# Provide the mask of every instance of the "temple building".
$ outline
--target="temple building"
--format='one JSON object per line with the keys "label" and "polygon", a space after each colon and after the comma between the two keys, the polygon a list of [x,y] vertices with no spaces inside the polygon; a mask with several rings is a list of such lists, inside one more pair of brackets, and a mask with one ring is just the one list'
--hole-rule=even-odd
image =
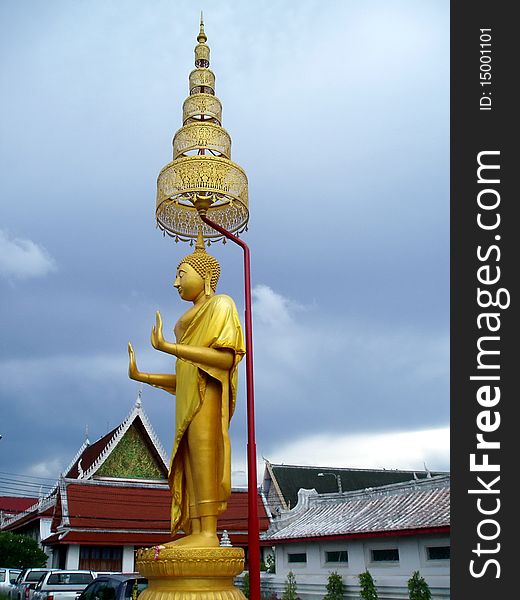
{"label": "temple building", "polygon": [[296,576],[297,596],[303,600],[320,600],[325,596],[328,577],[333,570],[341,575],[346,586],[345,600],[360,598],[359,574],[368,570],[374,578],[380,600],[408,597],[407,583],[413,572],[417,570],[430,586],[433,600],[448,599],[450,592],[450,478],[446,475],[439,475],[351,491],[320,494],[314,489],[300,489],[295,506],[291,510],[281,511],[267,532],[261,536],[261,544],[273,548],[275,559],[275,573],[263,576],[263,588],[266,593],[282,594],[289,570]]}
{"label": "temple building", "polygon": [[[58,568],[132,572],[135,568],[134,559],[136,549],[153,546],[174,539],[170,532],[170,517],[171,497],[168,485],[168,458],[143,409],[140,394],[132,410],[120,425],[93,443],[86,440],[49,494],[33,503],[23,511],[4,520],[2,530],[29,535],[39,541],[49,556],[48,565]],[[242,547],[247,551],[247,490],[233,489],[226,511],[218,518],[218,534],[221,539],[225,531],[232,545]],[[258,494],[259,530],[264,533],[269,525],[269,512],[263,496]]]}
{"label": "temple building", "polygon": [[[333,570],[342,575],[347,586],[346,600],[359,598],[358,574],[368,569],[374,577],[381,600],[407,596],[406,583],[414,570],[418,570],[430,585],[434,600],[447,599],[449,595],[450,522],[449,517],[450,479],[442,472],[317,467],[273,464],[267,461],[258,501],[262,557],[271,553],[275,558],[275,573],[262,573],[262,590],[265,594],[274,593],[281,597],[289,570],[295,573],[298,597],[304,600],[321,600],[325,594],[328,575]],[[4,498],[3,530],[29,535],[40,542],[49,556],[48,566],[72,569],[83,568],[101,571],[135,571],[135,549],[154,546],[170,540],[170,492],[167,479],[168,458],[143,409],[140,394],[133,408],[120,425],[93,443],[84,442],[49,494],[38,499]],[[226,531],[232,545],[247,548],[247,490],[233,489],[227,509],[218,519],[218,534],[221,541]]]}
{"label": "temple building", "polygon": [[300,489],[315,489],[319,494],[351,491],[382,486],[402,482],[422,479],[440,475],[449,475],[447,471],[431,471],[425,466],[425,471],[413,470],[323,467],[315,466],[275,464],[265,459],[265,467],[262,487],[271,511],[275,517],[282,512],[295,507],[298,500],[298,493]]}
{"label": "temple building", "polygon": [[30,508],[37,500],[37,498],[31,497],[7,496],[0,496],[0,531],[4,523]]}

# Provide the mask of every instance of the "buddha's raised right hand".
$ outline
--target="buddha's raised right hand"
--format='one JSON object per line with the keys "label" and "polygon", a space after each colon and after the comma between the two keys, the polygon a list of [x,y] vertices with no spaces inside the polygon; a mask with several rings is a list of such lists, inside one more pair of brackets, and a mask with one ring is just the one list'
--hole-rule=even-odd
{"label": "buddha's raised right hand", "polygon": [[128,345],[129,363],[128,374],[131,379],[163,389],[169,393],[175,395],[176,391],[176,374],[153,374],[139,371],[136,364],[135,356],[132,344],[129,341]]}

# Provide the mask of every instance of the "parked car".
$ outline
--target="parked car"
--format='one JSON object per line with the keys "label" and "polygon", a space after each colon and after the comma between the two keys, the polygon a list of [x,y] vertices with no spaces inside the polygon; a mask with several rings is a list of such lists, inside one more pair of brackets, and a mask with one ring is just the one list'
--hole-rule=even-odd
{"label": "parked car", "polygon": [[10,598],[11,596],[11,592],[15,590],[15,585],[17,577],[21,573],[21,569],[6,568],[0,567],[0,593],[4,594]]}
{"label": "parked car", "polygon": [[22,571],[16,581],[16,587],[11,593],[10,600],[30,600],[30,596],[32,591],[43,574],[52,570],[49,568],[28,568],[23,570]]}
{"label": "parked car", "polygon": [[91,583],[87,586],[79,596],[78,600],[136,600],[137,596],[148,586],[148,580],[137,573],[119,573],[121,574],[104,575],[100,575]]}
{"label": "parked car", "polygon": [[74,600],[86,587],[90,583],[95,579],[96,575],[93,571],[87,570],[55,570],[42,575],[34,589],[31,600]]}

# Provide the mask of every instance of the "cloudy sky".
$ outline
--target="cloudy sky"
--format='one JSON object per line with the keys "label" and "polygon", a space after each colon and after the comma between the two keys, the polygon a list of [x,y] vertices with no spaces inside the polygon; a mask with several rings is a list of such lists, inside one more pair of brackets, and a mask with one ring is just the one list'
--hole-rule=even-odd
{"label": "cloudy sky", "polygon": [[[141,369],[161,372],[172,368],[172,360],[151,348],[148,337],[158,308],[169,332],[185,307],[171,286],[176,265],[190,247],[162,237],[154,222],[156,176],[171,158],[171,137],[181,125],[181,105],[187,94],[200,9],[204,11],[217,95],[223,103],[223,124],[233,138],[233,157],[248,173],[251,220],[246,238],[253,252],[255,382],[258,454],[276,463],[361,467],[449,469],[449,2],[443,0],[243,1],[221,0],[201,5],[190,1],[6,0],[0,4],[0,311],[0,473],[55,479],[83,442],[87,428],[91,442],[117,425],[132,409],[139,387],[127,377],[127,341],[132,340]],[[146,387],[142,403],[165,448],[171,448],[174,408],[170,395]],[[242,313],[241,254],[237,247],[219,244],[211,247],[224,268],[219,290],[233,295]],[[239,404],[232,426],[234,484],[245,483],[245,380],[243,366]]]}

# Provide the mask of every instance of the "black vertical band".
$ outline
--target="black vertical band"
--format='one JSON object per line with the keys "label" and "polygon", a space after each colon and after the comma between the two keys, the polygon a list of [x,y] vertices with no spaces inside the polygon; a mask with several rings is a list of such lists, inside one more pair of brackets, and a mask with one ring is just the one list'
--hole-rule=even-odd
{"label": "black vertical band", "polygon": [[511,564],[517,539],[518,503],[513,487],[518,479],[519,433],[513,410],[520,400],[516,372],[520,372],[520,355],[516,338],[520,336],[518,324],[518,288],[520,248],[518,226],[513,217],[520,199],[516,185],[519,153],[513,142],[519,119],[513,104],[513,82],[517,79],[518,37],[511,3],[476,0],[451,2],[451,331],[452,555],[452,599],[473,600],[513,597],[518,587]]}

